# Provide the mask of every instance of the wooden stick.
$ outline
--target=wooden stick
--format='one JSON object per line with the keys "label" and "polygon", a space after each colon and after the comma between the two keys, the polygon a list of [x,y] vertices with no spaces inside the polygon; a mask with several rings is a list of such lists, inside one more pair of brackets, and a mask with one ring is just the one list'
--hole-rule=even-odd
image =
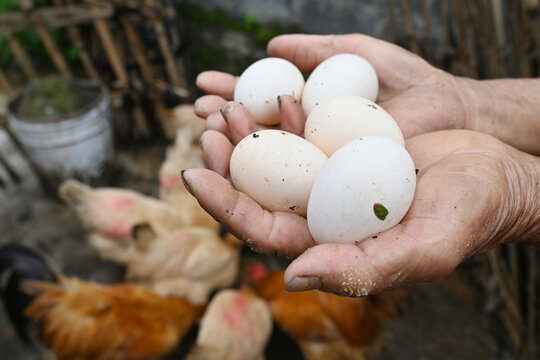
{"label": "wooden stick", "polygon": [[466,26],[464,10],[462,4],[459,0],[454,0],[452,1],[454,12],[456,16],[459,37],[458,52],[458,57],[467,64],[467,75],[478,79],[478,74],[477,69],[474,65],[475,59],[471,56]]}
{"label": "wooden stick", "polygon": [[432,60],[431,58],[433,54],[432,47],[432,32],[430,20],[429,15],[429,11],[427,3],[427,0],[422,0],[422,12],[424,23],[424,27],[426,36],[425,41],[426,46],[425,48],[426,56],[427,58]]}
{"label": "wooden stick", "polygon": [[[165,61],[166,69],[170,79],[171,83],[175,86],[179,87],[182,85],[182,81],[178,71],[176,62],[173,54],[169,45],[165,31],[161,19],[154,15],[150,15],[151,22],[156,32],[160,49]],[[149,7],[154,6],[155,0],[144,0],[144,4]]]}
{"label": "wooden stick", "polygon": [[20,65],[27,78],[31,79],[37,77],[37,72],[25,51],[13,35],[12,33],[7,33],[2,29],[6,39],[9,45],[12,50],[15,57],[18,61],[18,65]]}
{"label": "wooden stick", "polygon": [[528,263],[529,267],[528,272],[529,276],[528,283],[527,314],[528,312],[527,324],[528,334],[527,338],[528,350],[528,354],[530,359],[538,358],[537,337],[536,325],[538,293],[537,283],[538,279],[537,273],[539,269],[537,263],[537,249],[528,249],[527,254]]}
{"label": "wooden stick", "polygon": [[1,68],[0,69],[0,87],[9,95],[13,93],[13,89],[9,81],[5,75]]}
{"label": "wooden stick", "polygon": [[512,322],[518,330],[521,335],[523,326],[523,318],[521,313],[520,308],[516,301],[514,296],[513,291],[507,279],[509,277],[503,271],[499,263],[499,258],[500,258],[498,249],[494,249],[488,252],[488,258],[490,266],[500,287],[501,287],[503,291],[506,296],[504,297],[506,308]]}
{"label": "wooden stick", "polygon": [[[68,35],[78,51],[81,61],[86,72],[91,79],[95,81],[101,81],[101,79],[91,60],[89,55],[84,45],[77,27],[69,24],[66,28],[68,33]],[[64,6],[61,0],[53,0],[53,3],[57,6],[61,7]]]}
{"label": "wooden stick", "polygon": [[409,38],[410,43],[410,47],[413,52],[419,55],[421,55],[420,47],[417,39],[415,33],[414,23],[411,14],[409,10],[408,2],[407,0],[403,0],[401,1],[404,12]]}
{"label": "wooden stick", "polygon": [[129,43],[131,52],[132,52],[139,67],[144,80],[151,84],[154,80],[154,77],[151,71],[150,66],[145,55],[144,47],[139,37],[136,32],[132,22],[127,16],[123,16],[121,20],[122,25],[124,29],[128,43]]}
{"label": "wooden stick", "polygon": [[67,63],[63,57],[61,53],[54,42],[47,29],[40,23],[36,23],[34,26],[43,43],[53,62],[60,73],[64,78],[68,79],[72,79],[73,77]]}
{"label": "wooden stick", "polygon": [[16,172],[6,159],[0,154],[0,163],[4,168],[13,182],[16,183],[20,183],[21,179],[21,178]]}
{"label": "wooden stick", "polygon": [[400,41],[399,40],[399,33],[400,35],[399,27],[394,4],[394,0],[387,0],[388,6],[390,13],[390,15],[392,27],[394,34],[394,42]]}
{"label": "wooden stick", "polygon": [[[116,86],[120,88],[126,88],[128,85],[128,78],[127,73],[122,60],[117,50],[117,46],[114,42],[112,35],[104,19],[95,19],[94,24],[97,32],[101,40],[107,56],[110,63],[117,78]],[[93,11],[93,9],[98,8],[93,3],[91,7]]]}
{"label": "wooden stick", "polygon": [[451,35],[450,37],[451,30],[448,19],[449,17],[447,5],[447,1],[443,0],[440,4],[440,15],[442,23],[442,27],[444,31],[444,46],[445,50],[449,50],[447,49],[450,48],[451,44]]}
{"label": "wooden stick", "polygon": [[515,1],[506,1],[508,16],[510,23],[510,29],[511,41],[513,49],[514,57],[514,66],[518,72],[517,76],[526,76],[527,72],[526,69],[525,60],[523,54],[523,44],[521,40],[521,35],[519,30],[520,24],[520,15],[519,11],[518,6]]}
{"label": "wooden stick", "polygon": [[[61,53],[54,42],[48,31],[39,20],[34,18],[33,26],[41,39],[43,43],[46,50],[50,56],[61,75],[67,79],[72,79],[73,77],[70,70]],[[21,0],[20,3],[22,9],[27,13],[32,9],[33,5],[32,1]]]}
{"label": "wooden stick", "polygon": [[[83,23],[90,23],[97,18],[107,18],[111,17],[113,10],[112,5],[103,1],[98,2],[93,2],[92,5],[86,4],[72,4],[60,7],[52,7],[50,6],[35,8],[34,7],[30,13],[21,11],[9,13],[0,13],[0,24],[7,30],[12,33],[19,31],[31,26],[37,21],[46,24],[51,28],[63,27],[70,25],[75,25]],[[93,6],[93,11],[90,11],[90,6]]]}
{"label": "wooden stick", "polygon": [[[132,22],[127,16],[122,16],[121,21],[130,49],[134,56],[145,82],[151,85],[154,80],[150,67],[144,52],[144,48],[139,37],[136,32]],[[134,123],[135,127],[134,132],[135,137],[140,136],[147,139],[151,134],[147,119],[142,108],[140,97],[134,92],[132,92],[132,97],[135,103],[135,107],[133,110]],[[150,95],[154,101],[158,101],[151,93]],[[133,75],[132,77],[132,83],[133,81]]]}

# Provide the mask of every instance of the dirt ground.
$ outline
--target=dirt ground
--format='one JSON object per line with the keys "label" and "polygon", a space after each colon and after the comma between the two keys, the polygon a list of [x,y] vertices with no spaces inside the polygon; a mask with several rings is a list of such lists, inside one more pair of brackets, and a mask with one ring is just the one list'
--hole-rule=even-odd
{"label": "dirt ground", "polygon": [[[475,280],[474,271],[478,261],[471,259],[448,278],[435,284],[423,284],[409,287],[410,295],[406,302],[402,318],[389,326],[386,340],[379,360],[400,359],[428,359],[449,360],[504,359],[508,357],[493,330],[492,316],[486,310],[486,297]],[[105,283],[123,281],[123,268],[101,259],[85,243],[86,231],[76,217],[64,204],[42,193],[36,181],[27,170],[21,184],[0,190],[0,244],[12,242],[36,246],[52,257],[66,274]],[[164,145],[149,145],[138,151],[119,152],[116,177],[111,185],[133,189],[152,196],[157,194],[157,170],[164,155]],[[31,360],[45,358],[41,350],[29,347],[18,340],[2,309],[0,313],[0,360]],[[287,336],[276,329],[267,350],[267,360],[301,359],[297,348]],[[197,333],[195,328],[184,342],[184,347],[177,352],[175,357],[180,360]],[[246,250],[245,259],[258,256]]]}

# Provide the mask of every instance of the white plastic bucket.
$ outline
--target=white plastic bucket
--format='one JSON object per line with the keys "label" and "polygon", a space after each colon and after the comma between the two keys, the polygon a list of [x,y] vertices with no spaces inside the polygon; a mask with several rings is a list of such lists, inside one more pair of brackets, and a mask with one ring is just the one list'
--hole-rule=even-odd
{"label": "white plastic bucket", "polygon": [[71,84],[75,90],[95,92],[95,97],[79,110],[70,114],[63,116],[46,117],[37,119],[18,115],[15,111],[20,95],[10,101],[7,119],[10,127],[21,144],[35,167],[41,172],[40,177],[46,188],[54,192],[61,181],[70,178],[75,178],[90,184],[100,184],[108,174],[114,159],[113,136],[111,122],[110,99],[104,85],[86,81],[76,81]]}

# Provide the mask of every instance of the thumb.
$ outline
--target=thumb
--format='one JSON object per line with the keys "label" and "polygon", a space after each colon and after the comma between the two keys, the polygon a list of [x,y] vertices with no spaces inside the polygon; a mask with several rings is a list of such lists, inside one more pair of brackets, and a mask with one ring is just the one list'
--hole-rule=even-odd
{"label": "thumb", "polygon": [[423,281],[431,281],[439,279],[450,273],[464,258],[454,251],[450,251],[442,233],[440,239],[429,239],[425,241],[420,241],[412,237],[403,231],[404,226],[400,224],[390,230],[356,244],[323,244],[315,246],[306,251],[292,262],[286,270],[285,279],[288,291],[302,291],[316,289],[350,297],[364,296],[404,284]]}

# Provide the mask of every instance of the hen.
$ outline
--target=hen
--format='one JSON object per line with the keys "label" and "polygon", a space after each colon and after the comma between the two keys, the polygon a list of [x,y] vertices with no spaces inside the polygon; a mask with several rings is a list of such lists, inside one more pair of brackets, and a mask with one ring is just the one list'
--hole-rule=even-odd
{"label": "hen", "polygon": [[198,139],[205,130],[205,120],[197,116],[194,111],[194,104],[181,104],[172,108],[158,107],[159,112],[158,116],[162,124],[162,127],[165,137],[170,140],[174,140],[176,133],[179,128],[188,126],[193,130],[194,138],[198,140]]}
{"label": "hen", "polygon": [[165,201],[173,205],[182,215],[184,221],[188,224],[194,226],[203,226],[218,231],[220,227],[219,223],[210,216],[199,204],[196,198],[191,195],[187,190],[181,180],[180,171],[186,169],[205,166],[202,156],[202,151],[197,141],[197,146],[193,145],[195,135],[192,128],[188,126],[183,126],[177,130],[175,143],[167,149],[166,157],[160,168],[159,174],[160,188],[160,198]]}
{"label": "hen", "polygon": [[124,261],[129,252],[129,248],[133,241],[131,232],[139,226],[149,227],[156,232],[165,232],[187,225],[178,211],[170,205],[157,199],[152,198],[127,189],[105,188],[94,189],[84,184],[74,180],[68,180],[60,185],[59,194],[66,204],[71,207],[88,227],[99,235],[90,238],[90,244],[103,256],[113,260]]}
{"label": "hen", "polygon": [[259,295],[269,303],[276,323],[298,343],[306,359],[311,360],[350,360],[367,359],[376,353],[382,342],[382,336],[385,320],[399,316],[400,304],[404,294],[400,291],[390,291],[381,295],[356,298],[341,297],[330,293],[317,291],[295,292],[287,292],[285,288],[283,271],[277,271],[257,279],[252,279],[253,284]]}
{"label": "hen", "polygon": [[[218,289],[231,286],[235,281],[238,273],[240,254],[239,244],[232,240],[225,240],[221,238],[212,230],[201,227],[186,227],[168,233],[157,234],[151,239],[141,239],[137,236],[138,245],[131,254],[127,263],[128,269],[127,273],[129,279],[147,283],[153,290],[162,295],[184,296],[194,303],[206,303],[211,293]],[[144,236],[151,237],[149,230]]]}
{"label": "hen", "polygon": [[[3,280],[1,291],[10,318],[14,320],[19,333],[28,339],[32,323],[37,330],[37,335],[42,342],[54,352],[58,360],[78,359],[83,360],[139,360],[158,359],[167,354],[176,347],[181,339],[204,310],[202,306],[194,305],[182,298],[164,298],[141,286],[127,284],[103,285],[67,277],[61,274],[35,252],[17,245],[9,245],[0,248],[0,273]],[[48,276],[35,276],[39,272],[42,272]],[[12,306],[23,302],[25,307]]]}
{"label": "hen", "polygon": [[270,337],[273,323],[271,312],[266,302],[247,289],[237,290],[227,289],[219,292],[211,301],[201,321],[196,343],[187,356],[187,360],[264,360],[264,351]]}

